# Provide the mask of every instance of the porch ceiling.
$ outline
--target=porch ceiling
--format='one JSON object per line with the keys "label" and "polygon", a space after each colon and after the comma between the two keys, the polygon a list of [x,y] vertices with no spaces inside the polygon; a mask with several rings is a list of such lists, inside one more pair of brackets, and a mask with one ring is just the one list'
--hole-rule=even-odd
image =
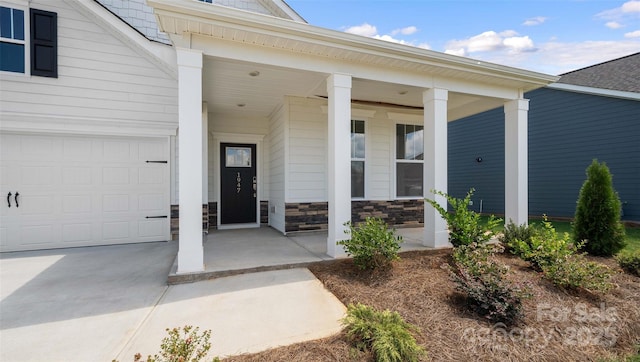
{"label": "porch ceiling", "polygon": [[[203,49],[205,56],[203,76],[203,99],[209,103],[209,109],[220,114],[243,112],[248,115],[266,117],[281,103],[283,96],[326,97],[325,78],[333,72],[351,74],[353,78],[352,100],[412,107],[422,107],[422,91],[438,86],[449,90],[449,119],[452,120],[499,106],[506,99],[517,99],[525,91],[541,87],[557,80],[554,76],[493,64],[321,28],[306,24],[202,2],[183,0],[146,0],[154,9],[160,28],[169,35],[176,46]],[[255,70],[261,73],[253,78],[249,74]]]}
{"label": "porch ceiling", "polygon": [[[326,74],[278,67],[255,63],[209,57],[205,57],[203,68],[203,100],[207,102],[210,111],[219,115],[232,115],[252,118],[269,116],[282,102],[284,96],[295,96],[309,98],[327,98]],[[423,108],[422,96],[423,88],[383,82],[354,78],[352,86],[352,98],[355,105],[365,106],[378,104],[387,107],[401,109]],[[453,92],[449,94],[448,110],[450,121],[461,117],[501,106],[503,100],[494,98],[474,96]]]}

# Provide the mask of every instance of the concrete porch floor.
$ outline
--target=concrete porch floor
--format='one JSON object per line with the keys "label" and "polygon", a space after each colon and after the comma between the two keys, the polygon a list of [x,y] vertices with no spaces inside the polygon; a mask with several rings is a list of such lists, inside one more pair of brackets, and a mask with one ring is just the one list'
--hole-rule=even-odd
{"label": "concrete porch floor", "polygon": [[[205,270],[199,273],[177,274],[177,261],[173,264],[168,279],[168,284],[178,284],[246,273],[306,267],[311,263],[332,259],[326,252],[327,232],[315,232],[294,234],[286,236],[276,230],[269,227],[262,227],[251,229],[213,230],[203,237],[204,247],[204,258]],[[401,252],[416,250],[426,250],[431,249],[422,245],[424,228],[397,228],[397,235],[402,236],[404,241],[401,245]]]}

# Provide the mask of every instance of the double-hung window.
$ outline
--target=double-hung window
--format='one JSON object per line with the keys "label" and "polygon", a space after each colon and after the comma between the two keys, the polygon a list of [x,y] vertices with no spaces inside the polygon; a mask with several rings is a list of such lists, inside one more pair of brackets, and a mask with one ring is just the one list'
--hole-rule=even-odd
{"label": "double-hung window", "polygon": [[0,6],[0,70],[4,71],[20,73],[25,73],[25,49],[26,45],[25,38],[25,12],[23,10]]}
{"label": "double-hung window", "polygon": [[366,156],[365,149],[365,122],[361,120],[352,120],[351,123],[351,194],[352,198],[365,198],[365,160]]}
{"label": "double-hung window", "polygon": [[424,157],[424,131],[423,126],[402,124],[396,124],[396,193],[397,197],[423,197],[423,179]]}
{"label": "double-hung window", "polygon": [[22,9],[0,6],[0,71],[27,74],[46,77],[57,77],[57,13],[34,9]]}

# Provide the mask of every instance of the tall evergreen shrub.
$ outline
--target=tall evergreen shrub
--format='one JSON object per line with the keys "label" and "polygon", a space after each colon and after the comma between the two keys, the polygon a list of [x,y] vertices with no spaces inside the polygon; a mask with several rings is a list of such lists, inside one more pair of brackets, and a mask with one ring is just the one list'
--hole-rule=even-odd
{"label": "tall evergreen shrub", "polygon": [[620,220],[621,204],[617,193],[613,187],[611,174],[605,163],[599,163],[595,158],[586,170],[587,178],[583,184],[579,194],[573,226],[576,244],[584,240],[584,248],[589,254],[603,256],[611,256],[625,247],[625,230]]}

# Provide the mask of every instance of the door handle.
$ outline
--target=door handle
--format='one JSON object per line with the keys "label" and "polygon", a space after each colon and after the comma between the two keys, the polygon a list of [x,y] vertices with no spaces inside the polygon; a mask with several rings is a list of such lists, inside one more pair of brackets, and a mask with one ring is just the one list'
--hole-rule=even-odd
{"label": "door handle", "polygon": [[16,206],[16,208],[19,207],[18,199],[19,193],[20,192],[16,192],[14,198]]}
{"label": "door handle", "polygon": [[11,205],[11,198],[12,194],[10,191],[7,195],[7,200],[8,206],[10,209]]}

